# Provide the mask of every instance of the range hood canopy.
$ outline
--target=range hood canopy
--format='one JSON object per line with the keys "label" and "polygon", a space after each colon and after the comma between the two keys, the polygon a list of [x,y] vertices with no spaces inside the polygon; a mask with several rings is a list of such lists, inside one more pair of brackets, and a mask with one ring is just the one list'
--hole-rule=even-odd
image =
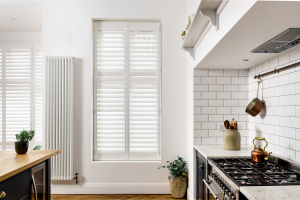
{"label": "range hood canopy", "polygon": [[300,44],[300,28],[290,28],[276,36],[270,40],[261,45],[255,49],[250,52],[254,53],[280,53],[288,49],[298,45]]}

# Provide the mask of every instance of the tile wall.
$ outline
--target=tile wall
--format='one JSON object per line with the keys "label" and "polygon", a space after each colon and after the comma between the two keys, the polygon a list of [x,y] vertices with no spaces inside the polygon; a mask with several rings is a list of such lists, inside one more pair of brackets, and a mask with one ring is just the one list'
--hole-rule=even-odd
{"label": "tile wall", "polygon": [[[300,66],[286,71],[263,78],[262,86],[259,93],[259,98],[264,100],[266,106],[261,114],[255,118],[249,117],[248,127],[249,129],[249,142],[251,142],[255,136],[264,136],[269,143],[267,150],[294,161],[300,162]],[[299,48],[289,51],[249,69],[249,76],[248,80],[249,86],[249,94],[248,92],[249,101],[256,97],[257,87],[257,80],[253,78],[254,75],[280,68],[292,63],[300,62],[300,48]]]}
{"label": "tile wall", "polygon": [[230,121],[232,117],[238,122],[238,126],[242,137],[242,144],[246,144],[248,133],[247,128],[248,116],[245,112],[245,108],[248,103],[248,70],[194,70],[194,144],[223,144],[223,132],[219,130],[219,125],[223,124],[225,119]]}

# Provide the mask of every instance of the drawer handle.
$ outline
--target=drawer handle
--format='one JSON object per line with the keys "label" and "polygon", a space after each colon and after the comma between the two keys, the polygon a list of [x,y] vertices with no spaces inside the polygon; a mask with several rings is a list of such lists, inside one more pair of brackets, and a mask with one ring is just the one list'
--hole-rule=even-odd
{"label": "drawer handle", "polygon": [[199,169],[203,170],[203,165],[201,165],[200,164]]}
{"label": "drawer handle", "polygon": [[0,198],[2,198],[6,197],[6,193],[3,191],[1,191],[0,194]]}

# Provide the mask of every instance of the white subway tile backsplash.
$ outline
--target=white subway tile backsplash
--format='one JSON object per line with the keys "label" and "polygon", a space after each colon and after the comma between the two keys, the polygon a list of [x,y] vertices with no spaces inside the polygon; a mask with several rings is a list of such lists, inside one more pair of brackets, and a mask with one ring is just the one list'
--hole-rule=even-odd
{"label": "white subway tile backsplash", "polygon": [[279,99],[278,97],[271,97],[270,100],[270,104],[266,104],[266,105],[273,106],[278,106],[279,104],[278,105]]}
{"label": "white subway tile backsplash", "polygon": [[300,140],[300,129],[295,129],[295,138],[298,140]]}
{"label": "white subway tile backsplash", "polygon": [[217,114],[216,111],[217,111],[216,107],[202,107],[202,114]]}
{"label": "white subway tile backsplash", "polygon": [[273,125],[267,125],[266,128],[266,132],[272,135],[274,135],[275,131],[275,126]]}
{"label": "white subway tile backsplash", "polygon": [[296,117],[300,117],[300,106],[296,106],[295,113],[296,111],[295,115],[296,113]]}
{"label": "white subway tile backsplash", "polygon": [[232,79],[232,84],[247,84],[247,79],[248,81],[247,77],[235,77],[233,78]]}
{"label": "white subway tile backsplash", "polygon": [[194,84],[201,84],[201,78],[199,77],[194,77]]}
{"label": "white subway tile backsplash", "polygon": [[279,85],[285,85],[289,84],[289,74],[287,74],[279,76]]}
{"label": "white subway tile backsplash", "polygon": [[208,85],[194,85],[194,91],[208,91]]}
{"label": "white subway tile backsplash", "polygon": [[276,57],[270,60],[270,69],[275,68],[278,66],[278,57]]}
{"label": "white subway tile backsplash", "polygon": [[208,122],[208,115],[194,115],[194,121],[197,122]]}
{"label": "white subway tile backsplash", "polygon": [[223,132],[218,130],[209,130],[209,137],[222,137],[223,136]]}
{"label": "white subway tile backsplash", "polygon": [[206,129],[210,130],[214,129],[212,130],[217,129],[217,127],[216,122],[203,122],[202,125],[202,129]]}
{"label": "white subway tile backsplash", "polygon": [[296,128],[300,128],[300,118],[296,117],[290,117],[290,127]]}
{"label": "white subway tile backsplash", "polygon": [[248,76],[249,74],[249,70],[247,69],[239,69],[239,76]]}
{"label": "white subway tile backsplash", "polygon": [[249,69],[249,76],[251,76],[255,74],[256,72],[255,71],[255,67],[253,67]]}
{"label": "white subway tile backsplash", "polygon": [[208,70],[194,70],[194,76],[200,76],[198,77],[204,76],[208,76]]}
{"label": "white subway tile backsplash", "polygon": [[267,61],[263,63],[263,71],[269,70],[270,66],[270,62],[268,61]]}
{"label": "white subway tile backsplash", "polygon": [[229,76],[234,77],[235,76],[239,76],[239,70],[237,69],[225,69],[224,72],[224,76]]}
{"label": "white subway tile backsplash", "polygon": [[194,107],[194,114],[201,114],[201,107]]}
{"label": "white subway tile backsplash", "polygon": [[208,100],[194,100],[194,106],[197,106],[195,107],[200,106],[208,106]]}
{"label": "white subway tile backsplash", "polygon": [[290,73],[290,83],[295,83],[300,82],[300,71],[297,71],[293,73]]}
{"label": "white subway tile backsplash", "polygon": [[284,157],[293,161],[297,160],[296,159],[296,151],[289,149],[285,149]]}
{"label": "white subway tile backsplash", "polygon": [[290,105],[289,96],[279,96],[279,100],[278,105]]}
{"label": "white subway tile backsplash", "polygon": [[223,85],[209,85],[209,91],[223,91]]}
{"label": "white subway tile backsplash", "polygon": [[274,77],[270,79],[270,87],[275,87],[279,85],[279,78],[278,77]]}
{"label": "white subway tile backsplash", "polygon": [[256,74],[257,74],[263,71],[263,67],[262,64],[257,65],[255,68],[257,69],[255,70]]}
{"label": "white subway tile backsplash", "polygon": [[212,69],[214,70],[209,70],[209,76],[223,76],[223,70],[221,69]]}
{"label": "white subway tile backsplash", "polygon": [[209,121],[212,122],[218,122],[223,121],[223,115],[209,115]]}
{"label": "white subway tile backsplash", "polygon": [[247,93],[245,92],[232,92],[232,99],[247,99]]}
{"label": "white subway tile backsplash", "polygon": [[293,128],[285,127],[285,137],[286,137],[290,138],[295,139],[295,128]]}
{"label": "white subway tile backsplash", "polygon": [[233,78],[229,77],[217,77],[217,84],[231,84],[231,79]]}
{"label": "white subway tile backsplash", "polygon": [[201,129],[201,122],[194,122],[194,130],[198,130]]}
{"label": "white subway tile backsplash", "polygon": [[194,99],[201,99],[201,92],[194,92]]}
{"label": "white subway tile backsplash", "polygon": [[227,106],[230,107],[228,106],[235,107],[239,106],[239,100],[224,100],[224,106]]}
{"label": "white subway tile backsplash", "polygon": [[279,65],[282,65],[288,63],[290,60],[290,53],[288,52],[285,53],[280,55],[279,58]]}
{"label": "white subway tile backsplash", "polygon": [[231,99],[231,92],[217,92],[217,99]]}
{"label": "white subway tile backsplash", "polygon": [[295,60],[300,59],[300,48],[297,48],[291,51],[290,52],[290,61],[294,61]]}
{"label": "white subway tile backsplash", "polygon": [[295,90],[296,94],[299,94],[300,92],[300,83],[296,83],[296,89]]}
{"label": "white subway tile backsplash", "polygon": [[271,125],[279,125],[280,121],[280,117],[278,116],[271,116]]}
{"label": "white subway tile backsplash", "polygon": [[217,110],[217,114],[231,114],[231,107],[218,107]]}
{"label": "white subway tile backsplash", "polygon": [[194,137],[194,145],[201,145],[202,138],[198,138]]}
{"label": "white subway tile backsplash", "polygon": [[241,121],[239,119],[239,115],[227,114],[229,115],[224,115],[224,117],[223,121],[227,120],[230,121],[231,121],[232,117],[233,118],[237,121]]}
{"label": "white subway tile backsplash", "polygon": [[275,110],[275,115],[278,116],[285,116],[285,109],[284,108],[286,107],[282,106],[277,106]]}
{"label": "white subway tile backsplash", "polygon": [[239,85],[239,87],[238,91],[248,91],[248,85]]}
{"label": "white subway tile backsplash", "polygon": [[287,148],[289,148],[289,138],[281,137],[280,138],[280,146]]}
{"label": "white subway tile backsplash", "polygon": [[194,137],[208,137],[208,130],[194,130]]}
{"label": "white subway tile backsplash", "polygon": [[277,86],[279,87],[275,87],[274,90],[274,95],[276,96],[280,96],[285,94],[285,86]]}
{"label": "white subway tile backsplash", "polygon": [[216,80],[217,80],[216,77],[202,77],[202,84],[216,84],[217,83]]}
{"label": "white subway tile backsplash", "polygon": [[298,95],[292,95],[288,96],[290,97],[290,105],[300,105],[300,94],[296,94]]}
{"label": "white subway tile backsplash", "polygon": [[221,85],[224,87],[224,91],[239,91],[239,85],[223,85],[225,86]]}
{"label": "white subway tile backsplash", "polygon": [[285,85],[285,95],[295,94],[295,90],[296,86],[295,88],[296,84],[288,84],[290,85]]}
{"label": "white subway tile backsplash", "polygon": [[245,107],[232,107],[232,109],[231,113],[234,114],[244,114],[245,112]]}
{"label": "white subway tile backsplash", "polygon": [[285,127],[275,126],[275,135],[282,136],[284,136],[285,135],[284,128]]}
{"label": "white subway tile backsplash", "polygon": [[202,138],[202,144],[205,145],[212,145],[216,144],[216,138]]}
{"label": "white subway tile backsplash", "polygon": [[216,92],[202,92],[202,99],[216,99]]}
{"label": "white subway tile backsplash", "polygon": [[222,145],[223,143],[223,137],[217,137],[217,143],[218,145]]}
{"label": "white subway tile backsplash", "polygon": [[288,127],[289,125],[289,117],[280,117],[280,126]]}
{"label": "white subway tile backsplash", "polygon": [[249,120],[249,115],[239,115],[238,117],[239,121],[241,121],[248,122]]}
{"label": "white subway tile backsplash", "polygon": [[250,102],[249,100],[238,100],[239,102],[239,106],[242,107],[247,107]]}
{"label": "white subway tile backsplash", "polygon": [[290,140],[290,149],[298,151],[300,151],[300,141],[299,140],[291,139]]}
{"label": "white subway tile backsplash", "polygon": [[285,112],[285,116],[295,116],[296,114],[296,106],[285,106],[285,110],[284,108]]}
{"label": "white subway tile backsplash", "polygon": [[214,107],[215,106],[216,107],[223,106],[223,100],[209,100],[209,105],[210,107]]}

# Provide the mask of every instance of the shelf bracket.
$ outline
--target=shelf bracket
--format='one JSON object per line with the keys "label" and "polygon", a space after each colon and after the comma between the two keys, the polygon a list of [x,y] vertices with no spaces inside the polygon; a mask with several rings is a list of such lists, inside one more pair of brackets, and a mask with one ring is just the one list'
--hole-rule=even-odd
{"label": "shelf bracket", "polygon": [[220,30],[219,29],[219,15],[217,15],[217,10],[206,9],[202,9],[201,11],[200,9],[200,12],[202,15],[207,17],[212,25],[216,28],[216,31]]}
{"label": "shelf bracket", "polygon": [[188,52],[193,59],[195,59],[195,52],[193,48],[183,48],[184,50]]}

